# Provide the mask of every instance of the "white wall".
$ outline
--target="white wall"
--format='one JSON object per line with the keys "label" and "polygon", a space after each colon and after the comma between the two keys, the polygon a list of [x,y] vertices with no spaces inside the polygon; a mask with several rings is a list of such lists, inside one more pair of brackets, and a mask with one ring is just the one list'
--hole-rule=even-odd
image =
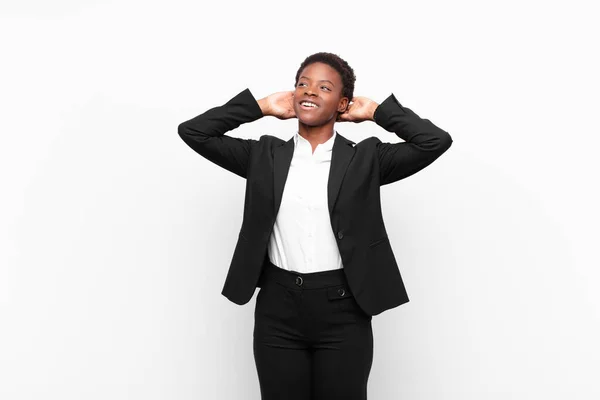
{"label": "white wall", "polygon": [[[229,2],[68,1],[1,4],[0,25],[3,61],[0,65],[0,176],[0,398],[8,400],[260,399],[252,351],[253,300],[241,308],[220,295],[241,222],[245,181],[213,165],[189,149],[176,133],[178,124],[224,102],[248,87],[257,98],[292,88],[296,70],[303,58],[317,51],[333,51],[349,61],[358,76],[355,94],[381,101],[393,92],[402,104],[449,132],[455,141],[449,151],[424,171],[381,190],[387,229],[412,301],[373,318],[375,353],[369,384],[370,399],[599,399],[600,327],[598,232],[599,64],[596,38],[600,32],[590,1],[368,2]],[[298,123],[268,117],[241,127],[231,135],[257,138],[265,132],[289,139]],[[396,142],[394,135],[368,122],[337,124],[336,130],[355,141],[373,135]]]}

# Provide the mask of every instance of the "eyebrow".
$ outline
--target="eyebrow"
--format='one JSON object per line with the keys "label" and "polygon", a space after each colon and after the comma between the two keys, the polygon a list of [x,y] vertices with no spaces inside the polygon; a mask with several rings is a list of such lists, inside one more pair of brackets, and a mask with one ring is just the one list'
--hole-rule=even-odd
{"label": "eyebrow", "polygon": [[[333,84],[334,83],[328,80],[320,80],[320,82],[329,82],[332,86],[336,86]],[[300,76],[300,78],[298,79],[304,78],[309,80],[311,79],[305,76]]]}

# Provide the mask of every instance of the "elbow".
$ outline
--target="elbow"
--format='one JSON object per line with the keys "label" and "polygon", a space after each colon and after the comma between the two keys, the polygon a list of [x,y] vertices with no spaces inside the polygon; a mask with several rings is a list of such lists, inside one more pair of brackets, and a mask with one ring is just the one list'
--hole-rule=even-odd
{"label": "elbow", "polygon": [[437,136],[435,142],[436,143],[431,146],[435,149],[435,151],[440,153],[441,154],[443,153],[450,148],[453,142],[453,140],[451,136],[448,132],[441,130]]}
{"label": "elbow", "polygon": [[446,134],[441,137],[440,146],[443,151],[444,152],[450,148],[453,142],[453,140],[450,134],[446,132],[444,133]]}
{"label": "elbow", "polygon": [[419,144],[418,146],[424,151],[433,152],[441,154],[451,147],[453,141],[451,136],[447,132],[443,131],[439,131],[436,135],[425,142]]}
{"label": "elbow", "polygon": [[187,127],[185,122],[182,122],[178,127],[178,134],[182,139],[187,133]]}

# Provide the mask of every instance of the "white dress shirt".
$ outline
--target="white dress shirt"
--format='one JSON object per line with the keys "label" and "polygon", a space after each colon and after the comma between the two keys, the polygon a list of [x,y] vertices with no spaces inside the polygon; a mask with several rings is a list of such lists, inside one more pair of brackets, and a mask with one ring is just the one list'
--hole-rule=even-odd
{"label": "white dress shirt", "polygon": [[307,273],[338,269],[343,267],[338,247],[332,228],[328,209],[327,188],[333,145],[336,135],[335,130],[333,136],[324,143],[317,145],[313,154],[310,142],[297,133],[294,137],[294,151],[288,175],[285,184],[281,203],[269,241],[268,250],[270,261],[275,265],[286,270]]}

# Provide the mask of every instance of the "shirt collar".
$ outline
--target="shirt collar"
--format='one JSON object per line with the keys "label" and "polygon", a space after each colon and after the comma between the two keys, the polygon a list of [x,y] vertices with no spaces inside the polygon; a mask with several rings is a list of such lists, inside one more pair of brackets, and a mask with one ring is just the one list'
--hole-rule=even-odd
{"label": "shirt collar", "polygon": [[[331,151],[337,134],[338,133],[334,130],[332,137],[330,137],[327,141],[323,143],[318,145],[316,150],[319,149],[322,151]],[[298,133],[300,132],[298,130],[294,136],[294,140],[295,148],[298,144],[298,141],[302,141],[307,144],[310,145],[310,143]]]}

